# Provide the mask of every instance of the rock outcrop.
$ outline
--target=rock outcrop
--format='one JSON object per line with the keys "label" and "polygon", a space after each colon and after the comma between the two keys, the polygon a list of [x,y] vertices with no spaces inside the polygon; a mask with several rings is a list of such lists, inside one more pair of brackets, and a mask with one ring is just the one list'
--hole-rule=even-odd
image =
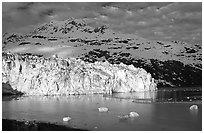
{"label": "rock outcrop", "polygon": [[9,84],[13,89],[28,95],[59,95],[82,94],[106,93],[110,94],[114,92],[136,92],[141,91],[156,90],[157,88],[151,75],[141,68],[136,68],[132,65],[118,64],[113,65],[107,62],[101,62],[89,63],[85,62],[80,59],[70,58],[66,58],[64,59],[56,57],[57,58],[45,58],[37,55],[27,54],[19,54],[3,53],[2,58],[2,77],[3,83]]}

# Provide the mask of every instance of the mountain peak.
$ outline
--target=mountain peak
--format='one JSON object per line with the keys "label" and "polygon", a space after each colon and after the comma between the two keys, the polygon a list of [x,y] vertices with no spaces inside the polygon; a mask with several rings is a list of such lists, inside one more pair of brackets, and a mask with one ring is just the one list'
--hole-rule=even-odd
{"label": "mountain peak", "polygon": [[[197,85],[201,85],[201,80],[202,75],[200,75],[202,68],[202,47],[198,45],[193,45],[176,41],[169,42],[148,40],[144,38],[140,38],[133,34],[126,34],[114,32],[106,26],[102,26],[97,28],[94,28],[85,23],[86,21],[83,19],[70,18],[64,21],[52,21],[43,25],[38,27],[34,32],[28,35],[23,36],[14,34],[4,34],[2,49],[5,51],[10,51],[16,53],[34,53],[39,54],[46,57],[51,57],[54,55],[64,58],[71,57],[76,57],[88,62],[102,61],[106,60],[113,64],[117,64],[121,62],[128,65],[132,64],[135,66],[145,68],[152,73],[155,79],[162,85],[179,86],[187,84]],[[175,76],[180,76],[178,75],[182,75],[178,81]],[[177,71],[179,67],[183,71]],[[169,74],[168,72],[169,68],[171,70]],[[190,73],[187,76],[186,73]]]}
{"label": "mountain peak", "polygon": [[84,19],[77,19],[72,17],[70,18],[66,20],[65,19],[65,23],[72,24],[78,26],[82,26],[82,27],[87,25],[87,24]]}
{"label": "mountain peak", "polygon": [[84,27],[88,25],[86,24],[85,20],[81,19],[76,19],[72,17],[64,21],[57,21],[53,20],[48,23],[43,24],[34,30],[35,31],[31,33],[34,34],[40,34],[45,33],[52,34],[57,32],[61,32],[61,33],[65,34],[69,32],[74,32],[74,30],[80,30],[84,29]]}
{"label": "mountain peak", "polygon": [[80,35],[81,34],[85,35],[86,32],[88,36],[89,33],[103,34],[107,31],[108,32],[110,32],[106,30],[109,28],[105,25],[104,25],[100,27],[94,28],[90,26],[85,22],[88,22],[84,19],[76,19],[72,17],[64,21],[57,21],[53,20],[48,23],[43,24],[37,28],[30,34],[31,36],[35,35],[39,35],[47,37],[67,37],[71,35],[72,34]]}

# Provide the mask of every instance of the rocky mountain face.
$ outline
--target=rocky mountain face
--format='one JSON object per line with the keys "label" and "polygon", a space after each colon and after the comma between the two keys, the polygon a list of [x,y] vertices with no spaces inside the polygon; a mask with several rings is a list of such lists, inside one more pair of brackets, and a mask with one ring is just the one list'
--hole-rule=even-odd
{"label": "rocky mountain face", "polygon": [[86,24],[86,20],[71,18],[65,21],[54,21],[41,25],[28,35],[12,34],[4,34],[3,39],[3,51],[14,53],[23,53],[21,54],[29,53],[41,55],[46,58],[50,58],[54,55],[64,59],[72,57],[78,59],[91,63],[107,61],[111,64],[114,65],[122,63],[127,65],[131,65],[135,67],[139,67],[144,69],[151,74],[158,86],[184,87],[185,86],[202,86],[202,52],[201,45],[197,44],[192,44],[176,41],[166,42],[168,41],[157,41],[149,40],[130,34],[116,33],[107,27],[103,26],[95,28],[91,27]]}
{"label": "rocky mountain face", "polygon": [[64,59],[56,57],[49,58],[45,58],[39,55],[25,54],[19,54],[3,53],[2,68],[2,78],[4,84],[9,84],[13,90],[29,95],[59,95],[82,94],[93,94],[95,93],[110,94],[114,92],[136,92],[141,91],[156,90],[157,88],[153,78],[152,78],[150,73],[147,73],[144,69],[140,68],[136,68],[132,65],[126,65],[122,63],[113,65],[107,62],[101,62],[89,63],[85,62],[81,59],[69,58]]}

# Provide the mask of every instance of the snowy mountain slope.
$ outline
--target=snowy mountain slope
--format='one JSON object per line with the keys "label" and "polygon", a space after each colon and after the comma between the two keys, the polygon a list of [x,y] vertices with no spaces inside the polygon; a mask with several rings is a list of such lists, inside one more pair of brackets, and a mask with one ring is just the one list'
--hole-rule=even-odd
{"label": "snowy mountain slope", "polygon": [[70,57],[82,58],[85,61],[91,62],[108,60],[111,64],[118,64],[122,62],[129,65],[132,64],[136,67],[141,67],[150,72],[155,79],[159,86],[193,86],[202,84],[202,50],[200,45],[196,44],[195,45],[177,41],[168,42],[164,41],[155,41],[146,39],[130,34],[116,33],[107,27],[105,26],[94,28],[87,25],[85,20],[71,18],[65,21],[54,21],[41,25],[28,35],[10,34],[5,34],[3,37],[3,51],[9,51],[15,53],[29,53],[40,54],[46,57],[50,57],[56,54],[57,56],[65,58]]}

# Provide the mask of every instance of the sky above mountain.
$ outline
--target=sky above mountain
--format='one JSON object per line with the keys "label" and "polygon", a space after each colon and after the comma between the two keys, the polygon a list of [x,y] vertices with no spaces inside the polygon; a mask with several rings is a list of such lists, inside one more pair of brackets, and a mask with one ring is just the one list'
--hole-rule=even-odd
{"label": "sky above mountain", "polygon": [[126,2],[118,3],[112,3],[110,2],[106,3],[102,2],[98,3],[84,3],[80,2],[74,3],[66,3],[62,2],[56,3],[37,2],[31,3],[25,3],[3,2],[2,7],[2,25],[3,33],[8,32],[28,33],[34,29],[38,25],[48,22],[52,20],[62,21],[67,19],[71,17],[78,18],[85,18],[87,23],[91,26],[95,27],[100,26],[105,24],[113,30],[119,32],[135,34],[142,37],[149,39],[158,40],[178,40],[190,43],[197,43],[201,44],[202,40],[202,2],[174,3],[169,3],[165,2],[161,3],[155,2],[136,2],[124,3]]}

